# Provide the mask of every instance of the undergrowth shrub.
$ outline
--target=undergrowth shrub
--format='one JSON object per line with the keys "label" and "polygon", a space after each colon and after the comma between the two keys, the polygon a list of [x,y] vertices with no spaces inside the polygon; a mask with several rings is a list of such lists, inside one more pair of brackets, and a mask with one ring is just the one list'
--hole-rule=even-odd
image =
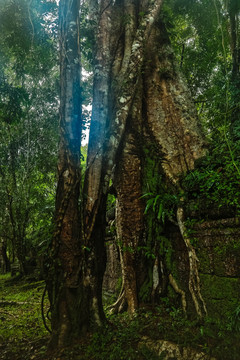
{"label": "undergrowth shrub", "polygon": [[186,200],[192,199],[193,200],[204,200],[206,205],[214,203],[219,207],[231,207],[238,215],[240,212],[240,204],[239,200],[240,196],[240,147],[232,145],[231,154],[229,153],[229,149],[223,144],[215,148],[206,156],[197,162],[195,169],[187,174],[182,180],[182,186],[184,190]]}

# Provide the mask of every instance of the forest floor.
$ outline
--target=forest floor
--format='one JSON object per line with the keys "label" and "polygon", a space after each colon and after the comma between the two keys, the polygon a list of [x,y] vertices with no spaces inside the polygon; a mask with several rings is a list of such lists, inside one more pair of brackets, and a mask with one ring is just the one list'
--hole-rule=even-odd
{"label": "forest floor", "polygon": [[[168,340],[182,347],[189,347],[210,355],[219,360],[240,360],[240,339],[239,332],[227,330],[219,325],[212,324],[210,320],[204,324],[200,324],[195,321],[191,321],[185,318],[180,310],[169,305],[167,298],[163,299],[162,305],[152,308],[142,308],[134,318],[130,319],[127,313],[116,316],[108,316],[108,325],[101,331],[88,336],[85,340],[70,349],[66,349],[61,353],[50,358],[46,353],[49,335],[43,324],[41,307],[42,297],[45,286],[44,281],[16,280],[7,275],[0,275],[0,360],[150,360],[165,359],[165,357],[159,356],[141,342],[146,337],[156,343],[160,339]],[[46,316],[49,306],[46,296],[42,307]]]}

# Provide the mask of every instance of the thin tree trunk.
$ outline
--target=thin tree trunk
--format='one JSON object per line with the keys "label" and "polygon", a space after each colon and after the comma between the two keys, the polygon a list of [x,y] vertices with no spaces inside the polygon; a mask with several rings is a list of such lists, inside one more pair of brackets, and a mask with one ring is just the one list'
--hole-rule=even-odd
{"label": "thin tree trunk", "polygon": [[[232,138],[235,140],[239,140],[239,124],[240,120],[239,111],[239,95],[238,91],[240,84],[240,45],[239,22],[239,17],[240,7],[237,1],[233,0],[229,0],[227,3],[227,8],[229,17],[230,29],[229,33],[230,39],[230,45],[232,57],[232,72],[230,89],[232,86],[231,93],[231,127],[230,127]],[[226,109],[227,113],[230,109]],[[229,94],[226,95],[229,96]]]}
{"label": "thin tree trunk", "polygon": [[0,243],[0,263],[1,273],[4,274],[10,271],[10,263],[6,250],[6,246],[3,240],[1,240]]}
{"label": "thin tree trunk", "polygon": [[232,73],[233,81],[235,77],[239,75],[240,58],[239,57],[240,49],[238,35],[238,12],[240,9],[239,5],[237,5],[235,0],[233,0],[228,1],[227,6],[229,16],[230,28],[230,42],[232,57]]}

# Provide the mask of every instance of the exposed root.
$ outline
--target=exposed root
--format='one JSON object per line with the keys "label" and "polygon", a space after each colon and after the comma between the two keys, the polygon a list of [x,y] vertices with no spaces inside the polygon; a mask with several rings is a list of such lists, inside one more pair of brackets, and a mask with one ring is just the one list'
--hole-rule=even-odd
{"label": "exposed root", "polygon": [[[116,314],[121,312],[124,311],[125,307],[127,307],[127,303],[125,293],[125,287],[124,274],[122,269],[122,283],[120,292],[118,298],[115,303],[107,307],[107,309],[110,313],[111,314]],[[120,248],[120,259],[121,267],[123,270],[123,262],[121,250]]]}
{"label": "exposed root", "polygon": [[122,289],[117,300],[114,304],[112,304],[106,309],[110,311],[108,312],[111,314],[116,314],[121,312],[124,311],[124,310],[127,305],[125,294],[125,293],[124,289]]}
{"label": "exposed root", "polygon": [[[152,299],[152,303],[154,303],[154,301],[157,289],[159,285],[160,280],[159,278],[159,274],[158,270],[159,266],[159,260],[157,256],[156,258],[153,266],[152,273],[153,281],[151,297]],[[161,261],[160,264],[162,265]]]}
{"label": "exposed root", "polygon": [[169,274],[169,282],[170,284],[173,288],[175,292],[181,295],[181,298],[183,311],[186,315],[186,307],[187,305],[186,300],[186,296],[184,291],[178,287],[176,280],[173,278],[172,274]]}
{"label": "exposed root", "polygon": [[[46,320],[44,312],[44,301],[47,290],[47,286],[45,286],[42,297],[41,302],[41,313],[44,326],[46,329],[50,334],[52,333],[51,329],[47,326]],[[47,316],[48,318],[48,314],[47,312]]]}
{"label": "exposed root", "polygon": [[197,315],[201,318],[207,314],[206,306],[201,294],[200,284],[200,280],[198,272],[198,264],[199,260],[198,259],[194,248],[191,244],[189,237],[187,235],[186,227],[184,221],[184,211],[182,207],[179,207],[177,211],[177,219],[180,232],[184,241],[188,252],[189,262],[190,271],[189,272],[189,288],[195,308]]}

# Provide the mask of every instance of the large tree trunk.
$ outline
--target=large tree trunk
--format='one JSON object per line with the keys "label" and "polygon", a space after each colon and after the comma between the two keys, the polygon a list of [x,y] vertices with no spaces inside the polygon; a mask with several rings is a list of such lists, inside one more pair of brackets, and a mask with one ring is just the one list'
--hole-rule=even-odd
{"label": "large tree trunk", "polygon": [[[122,244],[122,259],[125,293],[130,311],[134,312],[138,305],[138,294],[140,286],[146,280],[139,275],[143,268],[143,263],[139,257],[138,248],[144,245],[143,206],[141,177],[142,173],[143,145],[142,141],[153,141],[163,161],[162,166],[167,179],[176,185],[179,174],[193,168],[195,159],[203,154],[203,141],[193,113],[187,90],[175,69],[163,27],[156,23],[159,15],[162,0],[123,1],[90,0],[90,10],[95,24],[94,79],[93,104],[87,167],[84,186],[84,212],[79,211],[81,115],[79,48],[79,28],[78,23],[79,1],[60,0],[61,101],[60,114],[61,134],[59,156],[59,176],[56,201],[56,229],[52,246],[52,272],[49,277],[48,286],[52,309],[52,332],[51,345],[61,347],[79,336],[90,327],[90,323],[101,327],[105,319],[101,299],[102,282],[105,266],[105,258],[104,239],[106,202],[110,181],[114,176],[118,195],[118,235]],[[178,217],[182,226],[182,216]]]}
{"label": "large tree trunk", "polygon": [[[139,153],[143,156],[153,156],[143,151],[150,143],[155,144],[155,151],[160,155],[157,162],[152,161],[152,166],[159,167],[160,160],[162,170],[159,176],[164,175],[162,180],[176,188],[176,192],[180,191],[178,182],[179,176],[194,168],[194,161],[205,154],[205,143],[196,116],[196,112],[192,103],[190,95],[176,66],[165,27],[160,20],[153,28],[145,49],[144,67],[142,73],[143,86],[135,97],[132,108],[133,117],[128,117],[128,128],[134,129],[134,135],[126,137],[120,157],[120,171],[116,171],[117,207],[117,225],[119,241],[123,243],[124,248],[122,258],[123,277],[128,308],[131,313],[135,311],[138,305],[140,291],[143,280],[142,268],[136,265],[139,254],[138,248],[149,247],[143,231],[143,217],[137,214],[143,213],[143,206],[140,199],[143,188],[138,188],[147,170],[144,166],[144,159],[139,158]],[[176,218],[189,256],[189,289],[197,313],[200,317],[207,311],[201,297],[196,256],[194,249],[185,235],[183,207],[179,207]],[[159,245],[153,240],[151,245],[157,261],[151,263],[153,273],[157,271],[160,278],[161,269],[156,270],[156,266],[162,265],[157,252]],[[172,281],[176,291],[185,297],[183,291],[177,287],[176,282]],[[130,151],[138,146],[142,146],[142,151]],[[152,294],[157,285],[152,278]],[[142,134],[136,131],[142,127]],[[138,99],[142,95],[142,102]],[[139,127],[135,125],[137,119]],[[162,275],[164,282],[166,276]],[[149,192],[154,190],[149,188]],[[150,231],[149,227],[146,231]]]}
{"label": "large tree trunk", "polygon": [[117,237],[121,254],[122,277],[124,294],[120,294],[122,301],[118,303],[118,308],[123,306],[124,301],[127,300],[128,309],[130,313],[134,313],[138,306],[138,294],[139,284],[142,277],[139,271],[140,253],[139,248],[143,245],[144,229],[144,202],[141,198],[142,192],[142,183],[141,179],[142,167],[142,153],[141,144],[142,116],[141,110],[142,98],[142,89],[141,85],[136,95],[134,105],[127,121],[127,125],[124,138],[122,144],[122,150],[121,155],[117,161],[113,184],[116,190],[117,197],[116,212],[116,221]]}
{"label": "large tree trunk", "polygon": [[89,324],[87,294],[83,280],[83,241],[81,241],[81,218],[79,208],[80,170],[81,122],[81,103],[80,80],[81,73],[79,53],[79,0],[61,0],[59,9],[60,43],[60,66],[61,82],[60,105],[60,137],[58,171],[58,182],[56,198],[56,208],[55,219],[56,227],[51,250],[51,258],[52,262],[47,281],[52,313],[52,334],[49,348],[61,348],[85,331]]}
{"label": "large tree trunk", "polygon": [[[92,7],[95,20],[98,25],[96,29],[96,46],[94,54],[94,80],[93,105],[88,154],[88,162],[85,185],[86,203],[86,232],[90,238],[103,196],[107,194],[118,151],[124,136],[127,118],[130,112],[141,71],[145,43],[149,36],[151,28],[159,13],[162,0],[152,1],[143,1],[146,15],[140,18],[136,18],[136,12],[141,10],[141,0],[137,6],[132,2],[117,1],[114,5],[105,0],[99,2],[92,0]],[[123,15],[132,17],[129,24],[125,25],[122,21]],[[138,27],[128,30],[132,23],[137,25],[138,19]]]}
{"label": "large tree trunk", "polygon": [[[125,139],[125,133],[127,120],[131,111],[135,93],[138,86],[144,57],[143,56],[145,44],[149,36],[151,28],[157,18],[162,1],[140,1],[136,7],[135,1],[117,1],[113,4],[106,0],[98,2],[93,0],[91,4],[92,17],[97,25],[95,29],[96,35],[96,45],[94,51],[94,70],[93,105],[88,154],[88,160],[84,190],[85,200],[84,211],[84,231],[86,235],[86,245],[89,249],[88,260],[89,275],[91,274],[91,286],[94,297],[94,310],[100,324],[104,319],[101,301],[101,289],[104,270],[105,255],[104,244],[105,213],[107,194],[119,152]],[[146,15],[141,17],[137,15],[142,9]],[[142,213],[136,204],[138,216],[142,217]],[[128,290],[129,300],[131,296],[131,289],[129,285]],[[134,166],[138,166],[138,160],[130,171],[135,172]],[[122,20],[129,17],[130,21],[126,23]],[[131,262],[131,255],[127,258]],[[101,260],[96,263],[96,259]]]}
{"label": "large tree trunk", "polygon": [[102,284],[106,263],[106,253],[104,243],[105,230],[106,196],[103,192],[104,172],[103,168],[104,148],[103,144],[105,139],[107,122],[109,117],[109,83],[112,54],[110,53],[112,37],[112,23],[109,19],[112,12],[112,8],[106,0],[99,2],[93,0],[90,3],[90,15],[97,25],[94,29],[96,45],[93,50],[94,60],[94,71],[93,94],[92,113],[87,162],[87,167],[84,186],[84,229],[86,245],[88,249],[86,253],[87,261],[87,271],[91,292],[89,300],[93,316],[92,321],[99,327],[105,320],[102,304]]}
{"label": "large tree trunk", "polygon": [[[75,0],[71,1],[60,0],[60,41],[61,87],[60,122],[61,132],[58,169],[59,175],[56,200],[56,230],[53,238],[51,259],[52,263],[48,281],[48,289],[52,310],[52,334],[50,346],[62,347],[69,342],[78,337],[93,324],[101,326],[105,319],[102,304],[102,281],[105,268],[105,256],[104,241],[106,201],[109,184],[117,153],[124,135],[127,117],[130,111],[134,93],[137,87],[143,61],[144,44],[148,37],[152,26],[159,11],[162,0],[144,2],[144,9],[146,13],[141,19],[134,35],[133,46],[129,34],[128,26],[124,26],[121,19],[128,3],[123,1],[112,3],[106,0],[98,1],[90,1],[91,14],[95,24],[94,77],[93,105],[87,168],[84,185],[83,214],[79,213],[80,159],[81,117],[79,46],[79,1]],[[124,56],[124,62],[119,55],[122,51]]]}
{"label": "large tree trunk", "polygon": [[174,183],[178,182],[179,176],[194,168],[194,161],[205,154],[205,144],[202,132],[197,117],[195,108],[191,100],[191,96],[181,75],[175,63],[174,56],[166,30],[163,23],[159,22],[157,26],[153,29],[147,50],[144,84],[146,104],[146,111],[147,125],[146,130],[149,136],[152,136],[162,154],[162,166],[167,177]]}

